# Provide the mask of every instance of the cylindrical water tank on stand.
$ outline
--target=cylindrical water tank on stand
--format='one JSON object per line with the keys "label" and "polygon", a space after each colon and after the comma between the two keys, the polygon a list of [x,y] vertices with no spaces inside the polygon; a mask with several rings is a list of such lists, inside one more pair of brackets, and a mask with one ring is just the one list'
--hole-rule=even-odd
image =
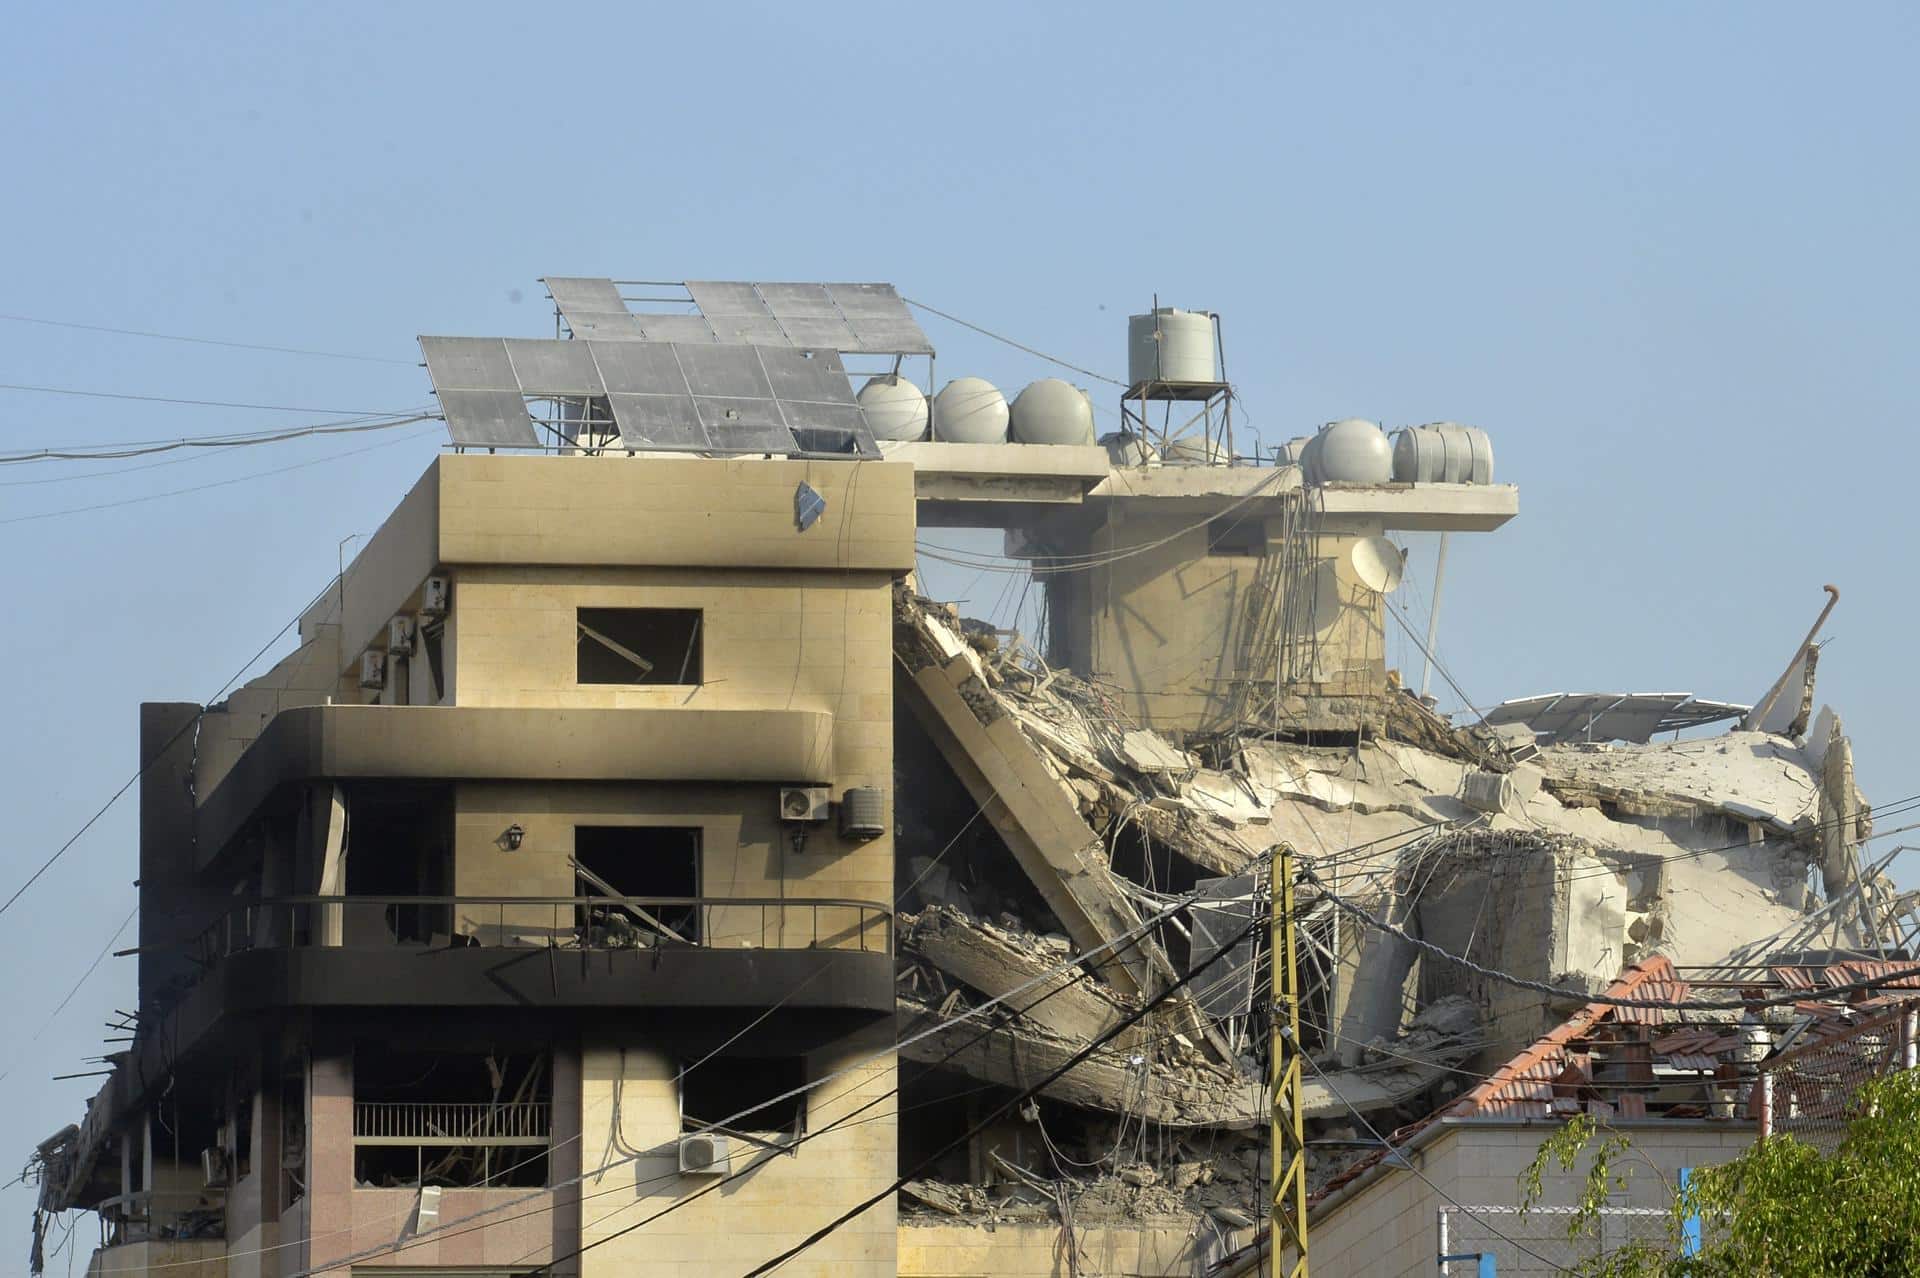
{"label": "cylindrical water tank on stand", "polygon": [[1218,381],[1213,317],[1209,312],[1160,307],[1150,313],[1129,317],[1129,382],[1135,384],[1143,382],[1208,383]]}
{"label": "cylindrical water tank on stand", "polygon": [[1094,443],[1094,421],[1092,404],[1085,391],[1062,380],[1049,378],[1037,381],[1025,387],[1015,399],[1009,412],[1013,439],[1023,444],[1084,445]]}
{"label": "cylindrical water tank on stand", "polygon": [[1398,482],[1427,483],[1490,484],[1493,476],[1493,454],[1490,440],[1482,429],[1445,422],[1405,429],[1396,434],[1393,449],[1393,477]]}
{"label": "cylindrical water tank on stand", "polygon": [[962,377],[951,381],[941,390],[934,403],[934,436],[937,441],[959,443],[1006,443],[1009,413],[1007,404],[1000,390],[981,378]]}
{"label": "cylindrical water tank on stand", "polygon": [[886,374],[871,378],[856,395],[874,436],[877,440],[910,441],[922,439],[926,433],[928,418],[927,398],[915,384],[895,374]]}
{"label": "cylindrical water tank on stand", "polygon": [[1393,476],[1393,453],[1386,437],[1375,423],[1362,419],[1344,419],[1324,426],[1307,448],[1309,478],[1316,481],[1372,485],[1389,483]]}

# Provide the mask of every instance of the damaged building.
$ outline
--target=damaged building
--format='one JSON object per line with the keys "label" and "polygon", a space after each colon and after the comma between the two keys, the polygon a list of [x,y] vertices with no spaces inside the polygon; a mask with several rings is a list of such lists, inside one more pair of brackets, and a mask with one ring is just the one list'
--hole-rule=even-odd
{"label": "damaged building", "polygon": [[[1460,1121],[1503,1067],[1632,973],[1738,984],[1738,971],[1904,959],[1916,908],[1861,851],[1874,832],[1839,719],[1814,698],[1815,635],[1753,706],[1668,694],[1562,694],[1507,702],[1465,724],[1442,717],[1387,664],[1402,533],[1492,533],[1519,513],[1484,432],[1443,422],[1387,434],[1353,418],[1263,456],[1238,454],[1216,316],[1167,308],[1132,318],[1120,431],[1097,438],[1089,395],[1050,378],[1014,397],[966,376],[933,395],[933,348],[891,285],[688,283],[664,311],[610,280],[549,278],[559,337],[420,339],[450,441],[348,568],[299,617],[297,650],[219,704],[141,707],[138,1013],[86,1113],[32,1152],[42,1222],[78,1208],[102,1225],[91,1273],[176,1275],[749,1273],[784,1254],[796,1274],[1208,1275],[1246,1263],[1269,1216],[1270,862],[1283,843],[1299,857],[1300,1024],[1312,1065],[1298,1098],[1321,1202],[1381,1178],[1380,1138],[1443,1112]],[[935,597],[921,568],[940,562],[1022,575],[1044,604],[1036,634],[1001,629]],[[1698,1103],[1734,1146],[1753,1130],[1730,1092]],[[999,533],[1005,555],[984,557],[940,540],[951,528]],[[1744,1069],[1791,1045],[1780,1035],[1722,1045]]]}

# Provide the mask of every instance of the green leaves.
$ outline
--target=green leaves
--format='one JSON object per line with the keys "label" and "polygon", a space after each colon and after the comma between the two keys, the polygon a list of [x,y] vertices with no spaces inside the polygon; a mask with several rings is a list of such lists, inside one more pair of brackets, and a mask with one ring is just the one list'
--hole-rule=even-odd
{"label": "green leaves", "polygon": [[[1637,1243],[1607,1254],[1580,1271],[1601,1278],[1873,1278],[1920,1274],[1920,1071],[1902,1071],[1864,1085],[1842,1143],[1830,1157],[1786,1134],[1760,1140],[1730,1163],[1698,1169],[1674,1195],[1667,1249]],[[1627,1137],[1581,1114],[1548,1138],[1521,1177],[1523,1210],[1540,1202],[1543,1175],[1552,1164],[1570,1172],[1599,1136],[1570,1227],[1570,1234],[1591,1233],[1611,1191],[1626,1184],[1620,1161],[1634,1150]],[[1704,1222],[1702,1251],[1692,1258],[1679,1255],[1682,1222],[1696,1215]]]}

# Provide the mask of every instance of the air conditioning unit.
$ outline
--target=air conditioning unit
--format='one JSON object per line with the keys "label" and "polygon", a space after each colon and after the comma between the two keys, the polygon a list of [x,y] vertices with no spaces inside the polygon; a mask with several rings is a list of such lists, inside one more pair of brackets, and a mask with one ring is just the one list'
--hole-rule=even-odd
{"label": "air conditioning unit", "polygon": [[412,618],[404,616],[396,616],[390,620],[387,643],[387,652],[392,655],[410,655],[414,652],[415,636],[415,628]]}
{"label": "air conditioning unit", "polygon": [[884,794],[879,787],[854,787],[844,792],[840,808],[840,834],[850,840],[865,841],[880,837],[886,832]]}
{"label": "air conditioning unit", "polygon": [[831,817],[831,803],[830,790],[826,787],[792,787],[781,787],[779,794],[780,819],[789,822],[825,822]]}
{"label": "air conditioning unit", "polygon": [[384,688],[386,680],[386,654],[378,651],[369,651],[362,654],[359,676],[359,686],[364,689],[377,690]]}
{"label": "air conditioning unit", "polygon": [[450,609],[451,579],[445,576],[430,576],[425,579],[421,596],[420,613],[433,616],[443,615]]}
{"label": "air conditioning unit", "polygon": [[701,1133],[681,1137],[678,1148],[680,1173],[690,1175],[723,1175],[728,1173],[730,1165],[729,1151],[726,1137],[715,1133]]}
{"label": "air conditioning unit", "polygon": [[223,1147],[205,1147],[201,1152],[204,1187],[211,1188],[226,1187],[229,1183],[229,1165],[227,1153]]}

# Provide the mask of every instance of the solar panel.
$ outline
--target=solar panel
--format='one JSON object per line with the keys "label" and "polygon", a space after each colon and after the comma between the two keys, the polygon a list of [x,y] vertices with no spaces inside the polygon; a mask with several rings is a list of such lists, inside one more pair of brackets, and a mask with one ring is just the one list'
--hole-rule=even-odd
{"label": "solar panel", "polygon": [[1727,703],[1697,700],[1685,692],[1665,693],[1564,693],[1512,700],[1491,709],[1484,718],[1488,724],[1523,723],[1543,745],[1568,742],[1620,740],[1645,744],[1657,733],[1704,725],[1745,714],[1747,708]]}
{"label": "solar panel", "polygon": [[774,396],[784,401],[851,404],[856,402],[844,365],[836,352],[830,349],[808,350],[762,348],[758,353],[771,385]]}
{"label": "solar panel", "polygon": [[710,319],[723,316],[767,316],[769,312],[753,284],[740,282],[687,281],[685,286],[702,313]]}
{"label": "solar panel", "polygon": [[509,339],[504,343],[521,391],[528,395],[601,395],[604,387],[588,343],[580,341]]}
{"label": "solar panel", "polygon": [[770,425],[746,425],[729,423],[719,426],[708,426],[715,450],[732,453],[772,453],[785,454],[798,451],[793,436],[784,426]]}
{"label": "solar panel", "polygon": [[770,315],[724,315],[707,317],[716,342],[725,344],[782,346],[791,344],[780,324]]}
{"label": "solar panel", "polygon": [[836,316],[828,318],[796,317],[779,317],[779,324],[792,344],[801,348],[860,351],[864,345],[847,322]]}
{"label": "solar panel", "polygon": [[502,338],[459,338],[422,336],[419,340],[435,390],[518,390],[519,386]]}
{"label": "solar panel", "polygon": [[640,341],[606,341],[585,344],[591,353],[605,389],[610,393],[629,393],[685,396],[690,393],[673,346],[663,343]]}
{"label": "solar panel", "polygon": [[617,288],[611,280],[594,278],[550,277],[544,280],[563,319],[576,338],[634,337],[641,335],[640,327],[620,297]]}
{"label": "solar panel", "polygon": [[622,446],[629,448],[652,447],[708,451],[714,446],[690,397],[684,396],[615,393],[609,395],[612,412],[620,433]]}
{"label": "solar panel", "polygon": [[714,396],[752,400],[771,400],[774,394],[756,348],[749,346],[690,346],[675,349],[688,386],[695,396]]}
{"label": "solar panel", "polygon": [[840,312],[849,318],[905,318],[911,321],[904,303],[893,286],[885,283],[836,283],[823,286],[832,296]]}
{"label": "solar panel", "polygon": [[[701,420],[715,439],[719,439],[718,431],[729,429],[771,429],[787,434],[787,425],[779,406],[771,398],[696,397],[694,401]],[[793,443],[790,437],[784,440],[783,449],[792,449]]]}
{"label": "solar panel", "polygon": [[839,318],[841,313],[825,285],[810,283],[766,283],[755,286],[767,309],[784,322],[791,319],[804,318]]}
{"label": "solar panel", "polygon": [[636,325],[645,339],[656,342],[671,342],[679,344],[711,344],[716,340],[712,328],[704,317],[699,315],[648,315],[635,317]]}
{"label": "solar panel", "polygon": [[537,447],[541,442],[527,411],[525,402],[517,391],[440,389],[438,394],[451,442],[463,447]]}

